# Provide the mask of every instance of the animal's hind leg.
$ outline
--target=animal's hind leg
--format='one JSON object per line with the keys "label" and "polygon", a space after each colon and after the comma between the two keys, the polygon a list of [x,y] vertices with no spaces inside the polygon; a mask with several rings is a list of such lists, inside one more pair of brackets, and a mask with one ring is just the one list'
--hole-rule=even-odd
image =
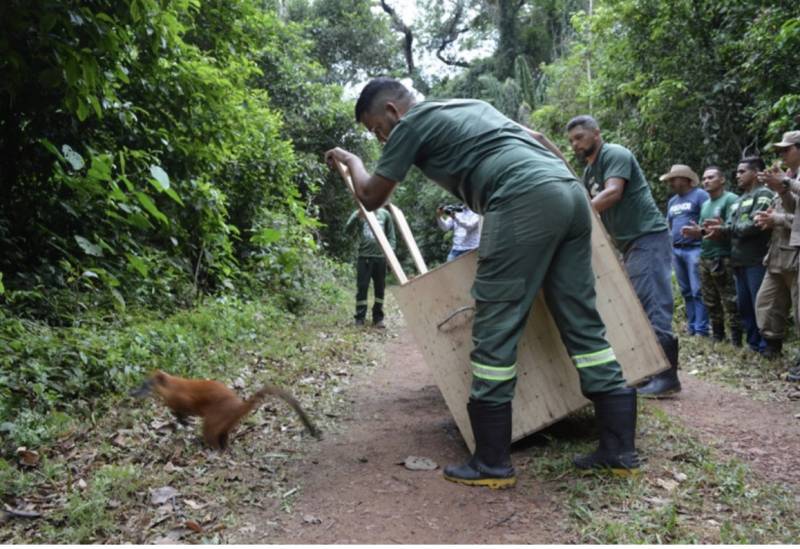
{"label": "animal's hind leg", "polygon": [[219,449],[224,451],[227,447],[228,441],[228,433],[222,433],[218,435]]}
{"label": "animal's hind leg", "polygon": [[220,440],[218,435],[214,429],[210,426],[208,422],[204,422],[203,427],[203,438],[205,442],[210,448],[214,449],[218,449]]}

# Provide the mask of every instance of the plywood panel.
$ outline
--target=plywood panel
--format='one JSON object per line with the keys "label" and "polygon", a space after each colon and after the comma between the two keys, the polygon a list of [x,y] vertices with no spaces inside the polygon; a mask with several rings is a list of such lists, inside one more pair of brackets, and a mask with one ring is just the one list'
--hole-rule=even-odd
{"label": "plywood panel", "polygon": [[[477,252],[471,252],[392,289],[399,303],[407,324],[423,354],[468,446],[474,450],[474,441],[466,412],[471,376],[469,354],[472,348],[471,329],[474,310],[470,290],[477,267]],[[512,439],[516,441],[557,421],[589,403],[580,393],[578,375],[561,341],[556,327],[540,293],[535,301],[518,350],[518,379],[514,407]],[[607,336],[622,366],[627,381],[632,384],[669,367],[645,314],[597,216],[593,216],[592,261],[596,277],[597,303],[598,309],[607,327]]]}

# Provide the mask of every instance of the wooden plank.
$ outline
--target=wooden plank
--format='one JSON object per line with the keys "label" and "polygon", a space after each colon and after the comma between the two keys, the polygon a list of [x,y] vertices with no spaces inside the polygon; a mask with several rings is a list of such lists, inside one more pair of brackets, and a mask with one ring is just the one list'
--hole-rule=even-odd
{"label": "wooden plank", "polygon": [[395,224],[403,239],[414,261],[418,271],[421,275],[429,271],[417,245],[403,212],[399,208],[392,204],[387,204],[387,208],[394,218]]}
{"label": "wooden plank", "polygon": [[361,203],[356,196],[353,183],[349,173],[349,169],[343,164],[334,160],[336,167],[352,194],[356,202],[359,211],[363,213],[368,224],[387,260],[392,271],[400,284],[406,284],[408,280],[395,254],[374,214],[366,209]]}
{"label": "wooden plank", "polygon": [[[473,251],[411,280],[406,285],[391,288],[402,310],[408,326],[432,371],[437,384],[469,448],[474,450],[474,441],[466,411],[471,381],[469,354],[472,348],[471,331],[474,303],[470,295],[470,290],[477,268],[477,252]],[[588,404],[580,391],[578,375],[562,343],[556,326],[540,292],[535,301],[518,349],[518,376],[513,416],[512,439],[517,440],[549,425]],[[607,336],[621,364],[627,383],[633,384],[668,368],[668,364],[644,311],[598,219],[593,216],[592,260],[596,278],[597,306],[607,328]]]}

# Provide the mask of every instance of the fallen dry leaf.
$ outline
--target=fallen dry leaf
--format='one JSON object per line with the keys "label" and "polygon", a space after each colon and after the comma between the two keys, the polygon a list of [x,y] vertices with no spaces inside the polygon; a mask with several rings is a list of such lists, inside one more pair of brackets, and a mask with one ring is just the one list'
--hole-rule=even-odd
{"label": "fallen dry leaf", "polygon": [[199,510],[205,507],[206,507],[207,504],[201,504],[191,499],[187,499],[183,500],[185,504],[193,510]]}
{"label": "fallen dry leaf", "polygon": [[675,472],[673,473],[673,477],[678,483],[683,482],[687,480],[688,476],[685,474],[681,472]]}
{"label": "fallen dry leaf", "polygon": [[197,533],[202,533],[203,529],[201,525],[200,525],[196,522],[192,520],[187,520],[184,525],[187,528]]}
{"label": "fallen dry leaf", "polygon": [[165,535],[152,541],[151,544],[164,545],[172,545],[181,540],[184,536],[191,531],[187,529],[182,527],[180,528],[173,528]]}
{"label": "fallen dry leaf", "polygon": [[34,467],[39,464],[40,457],[37,451],[29,450],[25,447],[19,447],[16,451],[20,464],[29,467]]}
{"label": "fallen dry leaf", "polygon": [[670,492],[674,491],[678,486],[678,482],[670,479],[665,479],[659,478],[655,481],[658,486]]}
{"label": "fallen dry leaf", "polygon": [[165,486],[155,489],[150,489],[151,501],[152,505],[160,505],[174,498],[179,494],[177,490],[169,486]]}

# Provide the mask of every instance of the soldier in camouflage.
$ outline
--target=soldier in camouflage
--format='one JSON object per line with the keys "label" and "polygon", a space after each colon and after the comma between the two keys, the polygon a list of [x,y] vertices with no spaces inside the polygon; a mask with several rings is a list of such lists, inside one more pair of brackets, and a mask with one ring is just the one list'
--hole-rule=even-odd
{"label": "soldier in camouflage", "polygon": [[[717,341],[723,341],[725,337],[725,323],[726,317],[731,343],[739,348],[742,343],[741,323],[738,312],[733,272],[730,262],[731,250],[730,237],[718,240],[703,239],[701,244],[700,271],[702,294],[709,316],[712,328],[712,337]],[[717,218],[727,219],[731,205],[736,201],[738,195],[725,190],[725,177],[723,172],[718,166],[708,166],[702,175],[702,182],[710,197],[702,206],[698,224],[689,224],[683,228],[683,233],[688,237],[699,238],[705,234],[702,225],[706,220]]]}

